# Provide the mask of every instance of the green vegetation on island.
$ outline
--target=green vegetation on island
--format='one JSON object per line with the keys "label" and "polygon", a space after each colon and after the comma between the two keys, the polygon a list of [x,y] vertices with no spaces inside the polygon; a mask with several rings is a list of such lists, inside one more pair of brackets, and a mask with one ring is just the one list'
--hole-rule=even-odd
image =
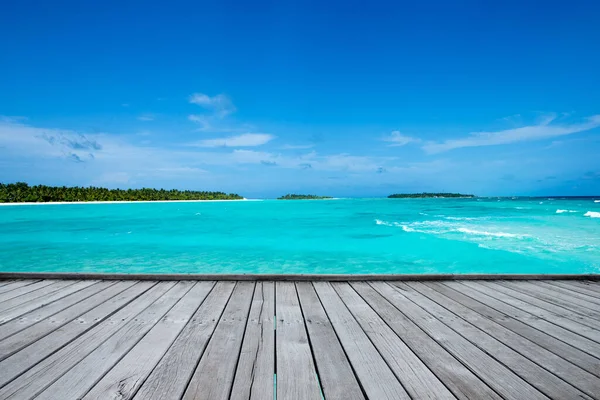
{"label": "green vegetation on island", "polygon": [[222,192],[169,190],[144,188],[140,189],[110,189],[98,187],[55,187],[42,185],[30,186],[26,183],[20,182],[12,184],[0,184],[0,203],[37,202],[79,202],[102,201],[154,201],[177,200],[236,200],[244,198],[236,194],[227,194]]}
{"label": "green vegetation on island", "polygon": [[333,197],[327,196],[308,195],[292,194],[286,194],[286,195],[279,197],[278,200],[315,200],[326,199],[330,199]]}
{"label": "green vegetation on island", "polygon": [[388,198],[472,198],[476,196],[470,194],[448,193],[413,193],[411,194],[393,194],[388,196]]}

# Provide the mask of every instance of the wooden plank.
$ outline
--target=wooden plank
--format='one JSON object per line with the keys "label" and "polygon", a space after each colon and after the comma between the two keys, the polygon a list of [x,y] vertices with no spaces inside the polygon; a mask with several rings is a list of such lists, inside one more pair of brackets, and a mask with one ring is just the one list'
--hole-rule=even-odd
{"label": "wooden plank", "polygon": [[[479,282],[475,285],[472,285],[468,282],[444,282],[445,285],[455,289],[472,297],[476,296],[473,292],[478,292],[486,296],[484,299],[487,305],[545,333],[552,336],[597,358],[600,358],[600,350],[597,343],[555,324],[545,319],[533,315],[509,303],[519,304],[517,299],[512,298],[499,290],[485,286],[483,282]],[[529,305],[522,305],[526,307]]]}
{"label": "wooden plank", "polygon": [[595,304],[586,300],[577,297],[577,293],[572,291],[570,292],[562,288],[550,286],[545,286],[545,282],[538,282],[534,285],[524,282],[519,282],[519,285],[504,285],[520,292],[556,306],[555,310],[563,315],[567,317],[575,317],[575,320],[597,329],[600,325],[600,312],[596,311],[600,306],[600,300],[597,300],[599,304]]}
{"label": "wooden plank", "polygon": [[388,326],[348,283],[331,283],[340,297],[386,362],[412,398],[429,399],[456,399],[452,394],[443,384],[396,334]]}
{"label": "wooden plank", "polygon": [[17,298],[20,296],[33,292],[50,285],[55,284],[61,282],[54,280],[43,280],[37,282],[22,286],[16,289],[8,291],[0,295],[0,306],[2,309],[6,309],[5,304],[9,300]]}
{"label": "wooden plank", "polygon": [[501,399],[501,397],[421,329],[376,291],[365,281],[360,283],[352,283],[353,287],[361,296],[411,349],[452,392],[459,399],[465,400],[472,399]]}
{"label": "wooden plank", "polygon": [[39,280],[14,280],[12,281],[7,281],[7,282],[4,286],[0,287],[0,294],[6,293],[19,288],[22,287],[30,285],[34,283],[39,282]]}
{"label": "wooden plank", "polygon": [[408,394],[358,323],[344,304],[329,282],[314,282],[313,284],[330,321],[348,357],[366,396],[373,399],[410,399]]}
{"label": "wooden plank", "polygon": [[321,399],[321,393],[313,358],[294,282],[276,282],[276,352],[277,374],[277,399]]}
{"label": "wooden plank", "polygon": [[0,340],[12,335],[37,323],[78,302],[115,284],[115,281],[107,281],[105,282],[99,282],[80,291],[73,293],[58,301],[32,311],[23,315],[19,318],[0,325]]}
{"label": "wooden plank", "polygon": [[371,285],[398,309],[416,324],[456,358],[459,360],[504,398],[523,399],[546,399],[547,397],[513,372],[477,347],[428,312],[411,301],[405,294],[406,292],[382,282],[375,282]]}
{"label": "wooden plank", "polygon": [[[63,298],[69,295],[77,292],[99,282],[97,281],[75,281],[69,285],[62,286],[48,294],[32,299],[0,313],[0,323],[5,323],[39,308],[47,306],[55,301],[59,301]],[[41,290],[49,288],[47,287]]]}
{"label": "wooden plank", "polygon": [[307,282],[297,282],[296,286],[300,302],[315,360],[324,397],[329,400],[360,400],[365,399],[360,386],[353,372],[349,362],[330,322],[311,283]]}
{"label": "wooden plank", "polygon": [[[44,389],[93,350],[130,320],[146,308],[172,286],[172,283],[159,284],[148,282],[143,282],[136,285],[125,294],[134,293],[128,297],[118,296],[118,301],[112,301],[106,302],[51,334],[46,336],[0,363],[0,386],[12,381],[0,390],[0,398],[12,396],[21,397],[33,396]],[[101,316],[99,322],[92,319],[97,315]],[[139,289],[145,292],[140,296]],[[80,324],[84,328],[76,328]],[[5,365],[11,368],[1,368]],[[90,321],[86,326],[86,321]]]}
{"label": "wooden plank", "polygon": [[15,317],[9,312],[18,308],[31,303],[39,304],[41,302],[43,305],[43,300],[48,296],[53,295],[64,290],[66,290],[71,286],[75,284],[80,285],[86,281],[60,281],[54,283],[6,301],[0,304],[0,323],[8,321]]}
{"label": "wooden plank", "polygon": [[599,377],[600,377],[600,360],[564,342],[513,317],[506,313],[497,310],[490,305],[504,304],[499,301],[482,293],[467,287],[461,287],[461,291],[451,288],[440,282],[426,282],[425,285],[450,298],[466,306],[487,318],[534,342],[560,356],[583,369]]}
{"label": "wooden plank", "polygon": [[[80,315],[82,312],[72,316],[70,320],[64,320],[63,316],[65,310],[82,303],[89,304],[88,298],[92,297],[97,298],[95,295],[110,287],[115,285],[116,282],[102,282],[71,295],[68,301],[62,304],[64,299],[42,308],[33,311],[18,319],[15,319],[1,326],[0,327],[0,361],[43,336],[59,328],[66,323]],[[110,297],[107,296],[100,301],[92,304],[86,311]],[[109,291],[111,297],[119,292]],[[132,285],[129,281],[127,286],[121,286],[123,289]],[[57,308],[65,308],[57,313],[55,312]]]}
{"label": "wooden plank", "polygon": [[[196,282],[186,281],[180,281],[173,286],[134,318],[130,320],[111,336],[68,371],[61,376],[51,385],[35,398],[41,400],[66,399],[80,399],[120,360],[161,320],[165,321],[180,317],[178,313],[182,309],[172,310]],[[125,388],[124,382],[117,382],[117,386]],[[145,348],[153,353],[156,349]],[[198,303],[192,306],[197,307]],[[128,376],[121,376],[122,379]]]}
{"label": "wooden plank", "polygon": [[255,282],[238,282],[216,328],[184,394],[183,400],[215,399],[228,399],[233,382],[251,302],[255,286]]}
{"label": "wooden plank", "polygon": [[231,394],[230,399],[234,400],[249,399],[273,400],[274,396],[275,350],[274,346],[275,340],[274,320],[275,310],[275,287],[273,282],[257,282],[248,320]]}
{"label": "wooden plank", "polygon": [[540,290],[544,289],[543,292],[553,295],[558,294],[554,299],[568,300],[561,306],[568,308],[575,305],[576,305],[584,309],[585,312],[598,309],[600,306],[600,298],[592,296],[573,290],[550,284],[549,282],[542,281],[537,283],[540,285],[534,287]]}
{"label": "wooden plank", "polygon": [[[530,296],[499,283],[481,282],[482,286],[492,288],[496,293],[500,292],[507,295],[502,300],[535,316],[546,320],[589,339],[600,344],[600,330],[597,330],[585,324],[585,317],[577,318],[573,313],[569,313],[564,309],[547,302],[540,300],[533,296]],[[473,283],[466,282],[465,284],[473,285]],[[596,343],[596,347],[599,347]]]}
{"label": "wooden plank", "polygon": [[218,282],[193,317],[180,334],[148,378],[142,385],[135,397],[136,400],[167,399],[180,399],[211,337],[235,286],[235,282]]}
{"label": "wooden plank", "polygon": [[[576,283],[575,287],[576,286],[586,289],[587,291],[591,291],[596,293],[600,295],[600,284],[596,281],[584,280],[580,280],[582,281],[575,281]],[[558,282],[560,282],[564,284],[569,282],[571,281],[562,281],[562,280]]]}
{"label": "wooden plank", "polygon": [[[428,312],[447,326],[479,348],[510,369],[524,380],[549,397],[554,396],[565,399],[582,398],[590,398],[582,392],[541,367],[492,336],[486,333],[415,290],[406,283],[396,283],[397,287],[402,291],[403,295]],[[510,343],[515,346],[518,341],[514,340]]]}
{"label": "wooden plank", "polygon": [[0,280],[0,288],[1,288],[6,285],[14,282],[14,280]]}
{"label": "wooden plank", "polygon": [[96,384],[83,398],[103,400],[110,399],[117,399],[122,400],[131,399],[182,330],[202,303],[214,285],[214,282],[198,282],[150,331],[147,335]]}
{"label": "wooden plank", "polygon": [[[572,391],[573,386],[590,396],[600,393],[600,379],[555,354],[541,346],[486,318],[473,310],[430,288],[423,283],[408,283],[407,285],[432,301],[443,307],[520,354],[556,376],[551,376],[551,380],[556,380],[559,389],[564,388],[562,393],[559,391],[551,392],[555,395],[561,396]],[[520,363],[518,367],[512,370],[528,368]],[[553,389],[546,381],[544,385],[549,386],[549,390]],[[511,368],[513,364],[504,364]],[[483,342],[478,340],[478,344]],[[528,382],[534,383],[529,379]],[[481,347],[486,350],[482,344]]]}
{"label": "wooden plank", "polygon": [[580,282],[576,282],[576,284],[571,284],[570,281],[547,281],[547,283],[553,286],[561,287],[567,289],[591,296],[595,297],[596,299],[600,299],[600,290],[594,290],[594,286],[600,286],[593,283]]}

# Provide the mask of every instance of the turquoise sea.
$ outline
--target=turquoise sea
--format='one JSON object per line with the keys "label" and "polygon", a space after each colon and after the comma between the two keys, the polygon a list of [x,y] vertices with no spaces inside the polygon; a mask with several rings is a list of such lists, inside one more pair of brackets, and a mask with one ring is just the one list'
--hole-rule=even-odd
{"label": "turquoise sea", "polygon": [[308,273],[340,274],[441,273],[600,273],[600,201],[590,198],[569,199],[529,198],[477,198],[473,199],[340,199],[317,201],[172,202],[162,203],[7,205],[0,207],[0,271],[118,272],[123,273]]}

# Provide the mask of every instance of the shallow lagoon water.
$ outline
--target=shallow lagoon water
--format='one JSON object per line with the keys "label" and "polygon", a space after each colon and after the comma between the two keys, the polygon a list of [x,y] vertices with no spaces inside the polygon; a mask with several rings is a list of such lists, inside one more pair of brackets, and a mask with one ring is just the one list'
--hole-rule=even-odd
{"label": "shallow lagoon water", "polygon": [[446,273],[600,273],[600,203],[592,199],[476,198],[472,199],[347,199],[316,201],[261,201],[94,204],[9,205],[0,207],[0,270],[28,272],[179,273],[393,274]]}

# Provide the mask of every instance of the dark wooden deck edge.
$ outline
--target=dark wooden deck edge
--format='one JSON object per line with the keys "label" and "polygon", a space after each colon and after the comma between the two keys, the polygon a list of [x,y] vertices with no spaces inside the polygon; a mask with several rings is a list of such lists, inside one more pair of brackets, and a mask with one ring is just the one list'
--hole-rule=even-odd
{"label": "dark wooden deck edge", "polygon": [[92,273],[14,272],[0,272],[0,280],[15,279],[71,279],[82,280],[86,279],[103,280],[208,280],[219,281],[226,280],[249,281],[361,281],[370,280],[393,281],[458,280],[589,280],[600,281],[600,274],[358,274],[354,275],[346,274],[126,274]]}

